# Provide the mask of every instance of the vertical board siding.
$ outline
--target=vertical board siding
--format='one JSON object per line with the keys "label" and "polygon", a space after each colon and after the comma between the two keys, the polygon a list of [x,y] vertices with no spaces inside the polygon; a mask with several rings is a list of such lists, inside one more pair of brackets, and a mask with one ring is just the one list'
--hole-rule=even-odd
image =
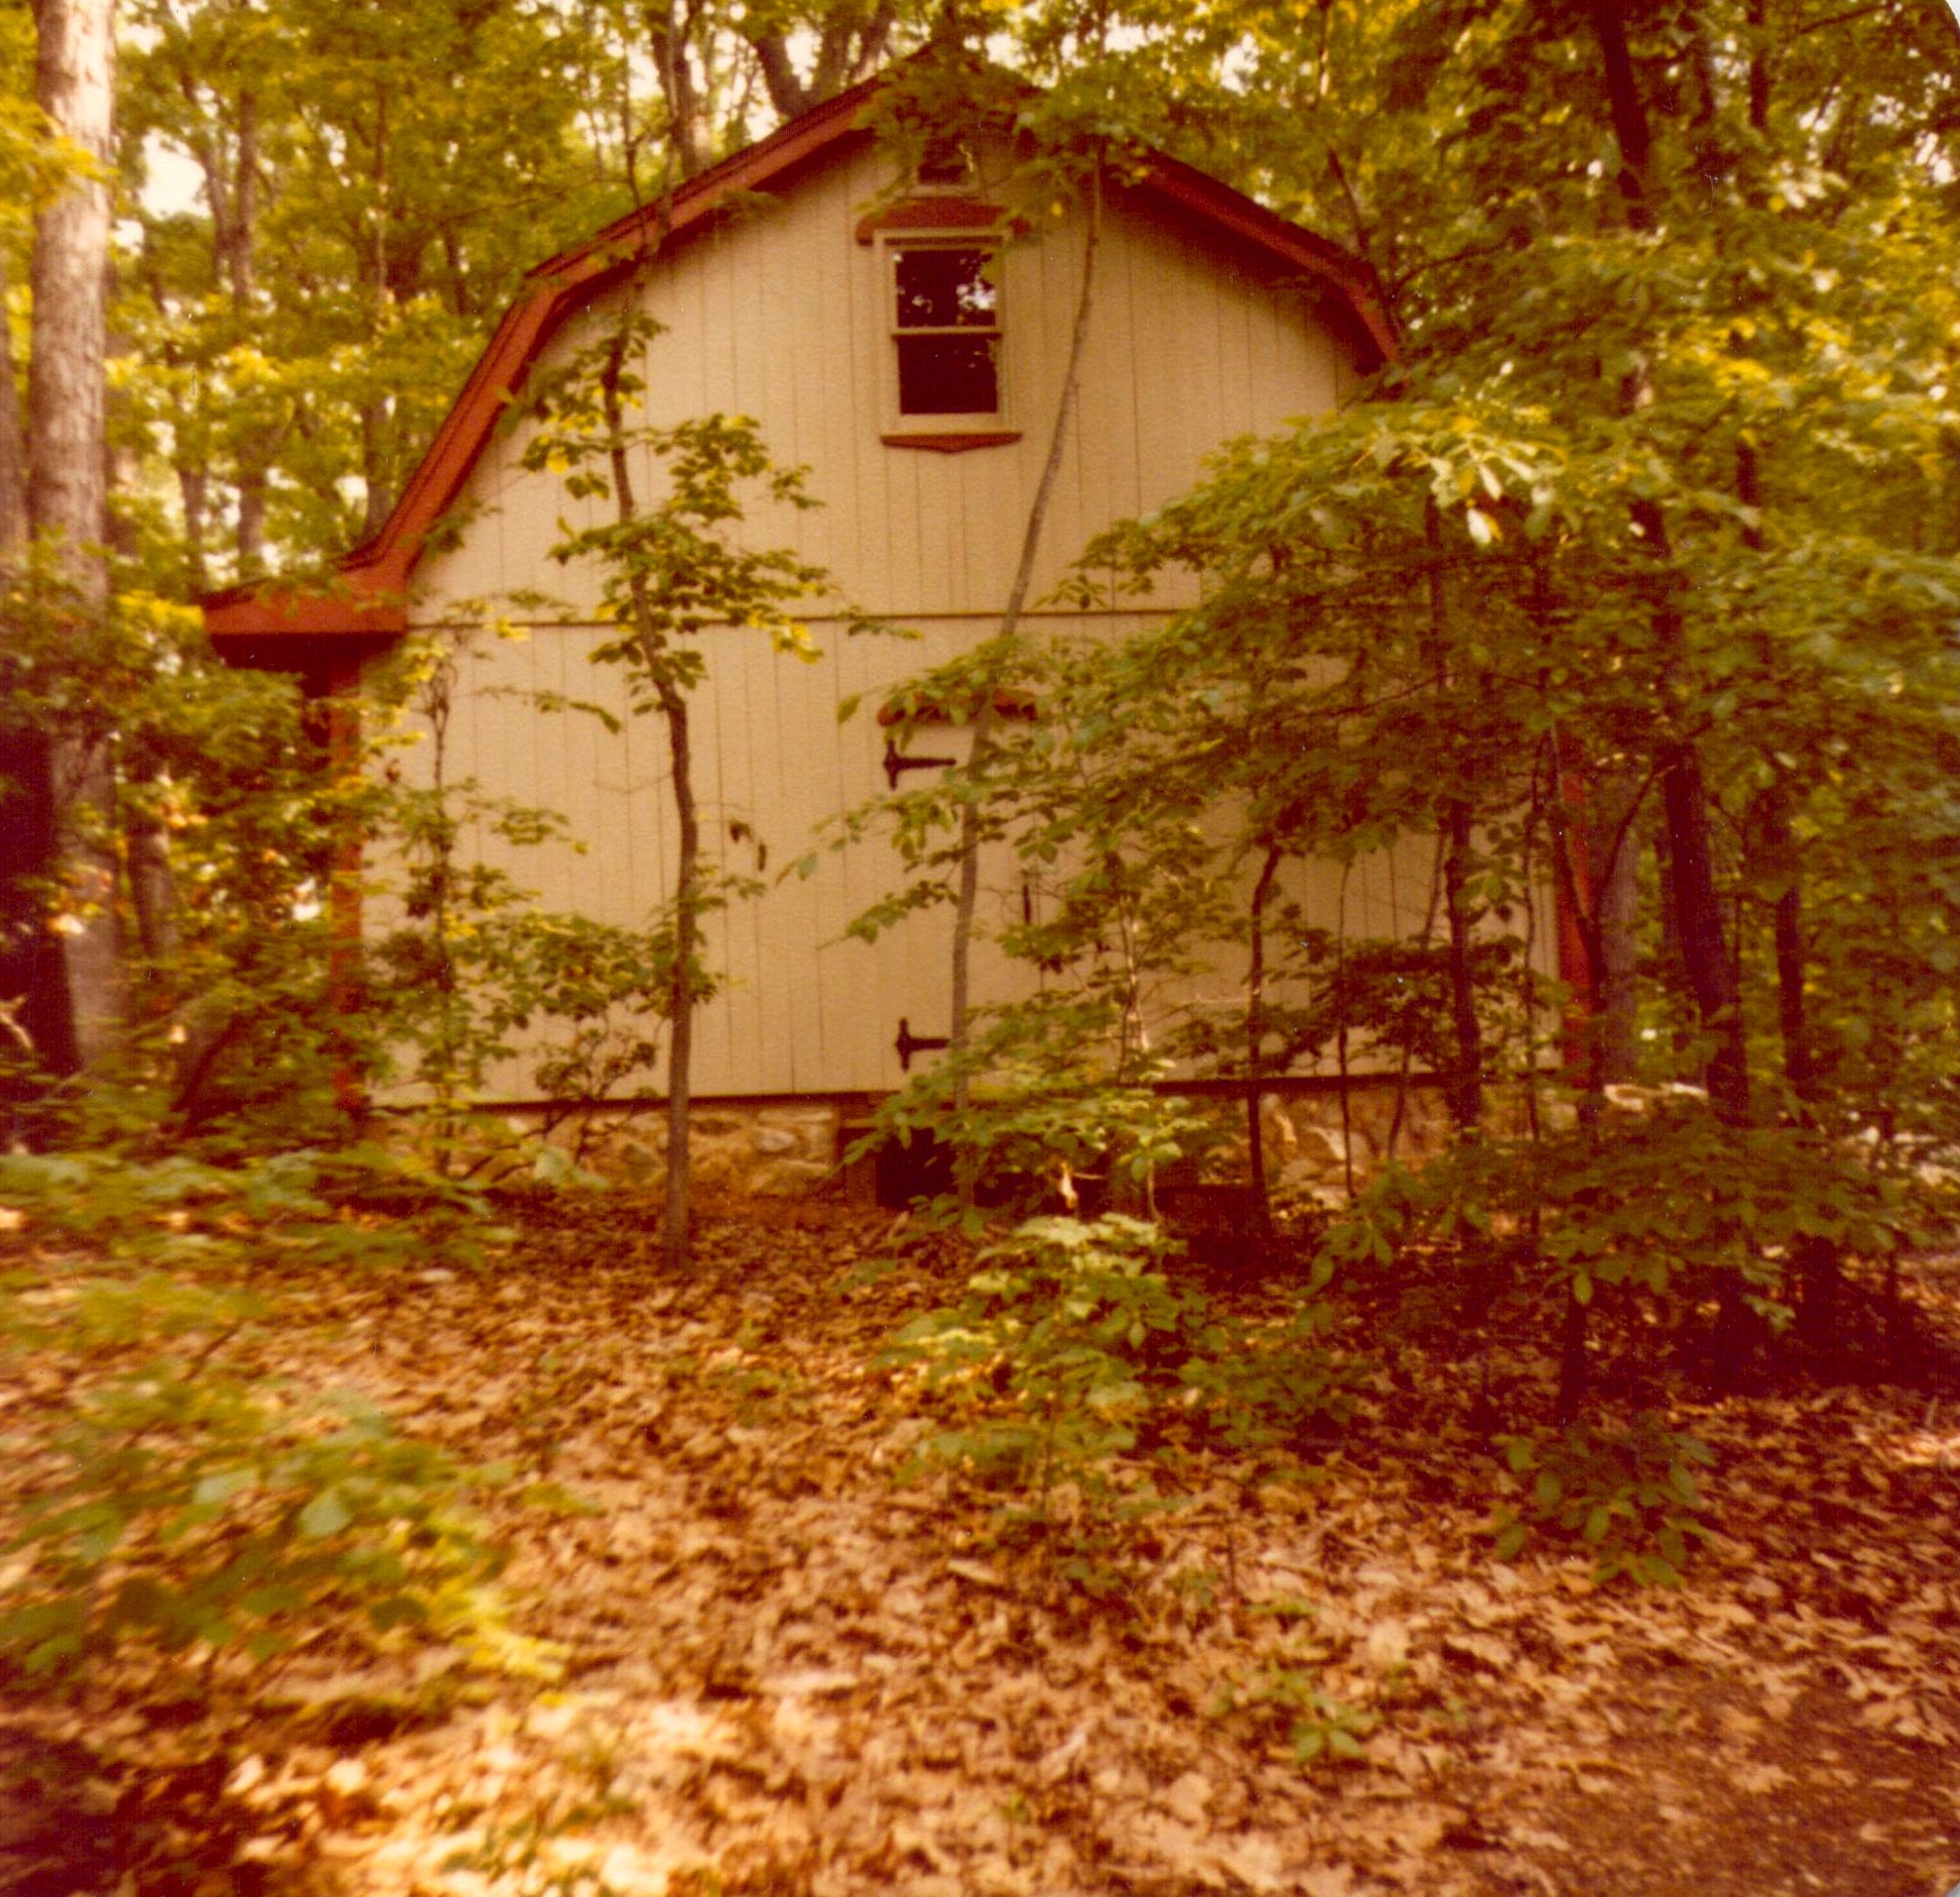
{"label": "vertical board siding", "polygon": [[[753,545],[786,545],[832,570],[841,600],[902,619],[999,609],[1048,449],[1068,354],[1084,243],[1080,213],[1007,250],[1001,280],[1014,444],[951,456],[885,445],[890,317],[880,248],[854,241],[854,224],[882,181],[876,154],[864,153],[807,179],[773,209],[720,224],[652,262],[636,294],[665,330],[646,347],[647,422],[662,427],[715,412],[751,416],[779,463],[806,466],[819,511],[760,507],[746,530]],[[1290,288],[1253,271],[1203,237],[1116,191],[1109,202],[1078,422],[1046,534],[1036,597],[1049,591],[1095,532],[1186,492],[1222,440],[1333,406],[1340,350]],[[567,620],[590,619],[596,576],[554,567],[547,556],[565,530],[606,517],[604,500],[567,500],[556,476],[520,466],[529,423],[494,440],[468,483],[462,504],[479,515],[457,548],[429,556],[418,577],[422,612],[442,619],[460,602],[533,587],[563,597]],[[601,333],[611,304],[602,300],[553,342],[546,362],[559,365]],[[642,498],[658,492],[658,469],[637,469]]]}
{"label": "vertical board siding", "polygon": [[[1084,232],[1079,214],[1008,250],[1001,269],[1012,445],[949,455],[886,445],[890,322],[882,251],[855,241],[854,225],[884,181],[876,153],[864,150],[807,176],[771,209],[722,222],[651,262],[635,293],[665,330],[646,346],[644,421],[659,428],[716,412],[752,417],[778,463],[807,466],[815,511],[759,504],[742,532],[751,546],[785,546],[831,572],[834,601],[917,630],[916,640],[845,637],[837,618],[812,622],[824,655],[814,666],[774,654],[762,636],[733,629],[705,635],[708,679],[692,703],[698,786],[706,850],[769,885],[710,919],[708,951],[724,982],[700,1023],[695,1086],[704,1094],[887,1090],[902,1081],[893,1042],[902,1016],[920,1036],[946,1032],[950,906],[923,910],[870,946],[845,935],[851,920],[900,879],[896,856],[877,841],[839,852],[821,826],[885,790],[878,698],[987,635],[1004,602],[1049,447],[1080,288]],[[522,467],[529,422],[499,432],[467,482],[460,540],[422,563],[413,617],[434,626],[503,610],[533,622],[527,639],[478,641],[453,729],[453,776],[464,758],[487,793],[560,811],[581,849],[517,849],[486,833],[481,850],[546,907],[644,929],[665,903],[675,848],[666,734],[658,718],[632,716],[623,670],[588,663],[609,631],[597,620],[600,575],[550,561],[567,531],[610,518],[610,499],[568,500],[558,476]],[[1118,190],[1109,203],[1080,398],[1031,597],[1049,593],[1096,532],[1186,492],[1221,442],[1332,406],[1340,350],[1289,288],[1233,259],[1193,229]],[[1360,866],[1348,880],[1349,932],[1421,924],[1426,869]],[[983,866],[987,935],[1020,918],[1019,876],[1004,850]],[[610,306],[602,300],[553,342],[545,365],[556,367],[602,333]],[[1022,980],[988,940],[975,959],[981,997],[1002,1000]],[[602,704],[624,724],[615,736],[581,712],[538,713],[537,691]],[[1152,612],[1095,621],[1113,636],[1184,602],[1177,582],[1151,598]],[[920,732],[912,748],[963,755],[963,733]],[[661,495],[661,468],[644,455],[635,476],[642,503]],[[554,598],[542,612],[508,605],[525,589]],[[503,1079],[513,1096],[529,1087],[525,1062]],[[1316,893],[1332,927],[1335,885]],[[839,706],[855,695],[863,707],[840,724]]]}

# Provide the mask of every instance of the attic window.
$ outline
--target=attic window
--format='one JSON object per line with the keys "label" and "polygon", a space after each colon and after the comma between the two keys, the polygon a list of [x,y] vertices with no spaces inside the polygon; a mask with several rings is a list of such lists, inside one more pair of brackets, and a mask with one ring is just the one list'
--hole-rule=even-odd
{"label": "attic window", "polygon": [[902,420],[997,420],[1001,413],[999,289],[992,275],[995,252],[983,243],[956,241],[928,244],[907,243],[891,247],[898,413]]}

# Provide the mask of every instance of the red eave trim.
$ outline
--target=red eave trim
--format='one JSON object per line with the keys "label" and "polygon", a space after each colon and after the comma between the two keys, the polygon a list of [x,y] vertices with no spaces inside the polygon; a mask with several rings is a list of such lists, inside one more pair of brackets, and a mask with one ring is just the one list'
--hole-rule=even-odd
{"label": "red eave trim", "polygon": [[213,638],[313,638],[323,636],[398,637],[407,631],[406,612],[397,601],[379,601],[346,593],[304,593],[287,587],[257,590],[241,587],[205,597],[201,603],[206,630]]}
{"label": "red eave trim", "polygon": [[[587,241],[533,267],[527,279],[535,287],[507,312],[382,529],[339,563],[351,581],[396,590],[404,587],[430,527],[456,500],[494,430],[537,356],[567,315],[634,267],[643,243],[659,231],[663,206],[650,204],[613,223]],[[720,211],[732,193],[761,189],[849,134],[879,83],[873,79],[840,95],[680,187],[668,206],[665,237],[671,239]]]}
{"label": "red eave trim", "polygon": [[1141,186],[1216,227],[1221,233],[1264,255],[1271,261],[1297,271],[1324,287],[1353,327],[1349,340],[1359,347],[1361,370],[1369,372],[1400,357],[1399,342],[1372,268],[1367,263],[1336,244],[1290,222],[1194,167],[1163,155],[1153,155]]}
{"label": "red eave trim", "polygon": [[[869,246],[880,230],[922,231],[942,230],[992,232],[1003,224],[1003,209],[979,198],[942,195],[902,200],[860,218],[853,231],[858,244]],[[1025,231],[1024,222],[1016,221],[1015,235]]]}
{"label": "red eave trim", "polygon": [[888,447],[946,453],[956,453],[1014,444],[1022,439],[1021,431],[1010,430],[928,432],[894,431],[881,433],[879,442]]}

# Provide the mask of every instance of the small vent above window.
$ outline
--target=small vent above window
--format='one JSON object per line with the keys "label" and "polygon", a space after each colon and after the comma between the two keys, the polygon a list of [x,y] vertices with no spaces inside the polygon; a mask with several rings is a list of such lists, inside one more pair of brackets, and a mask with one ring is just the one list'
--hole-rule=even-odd
{"label": "small vent above window", "polygon": [[929,142],[916,166],[915,177],[918,186],[943,189],[963,186],[971,180],[973,173],[971,156],[963,143],[956,138],[939,137]]}

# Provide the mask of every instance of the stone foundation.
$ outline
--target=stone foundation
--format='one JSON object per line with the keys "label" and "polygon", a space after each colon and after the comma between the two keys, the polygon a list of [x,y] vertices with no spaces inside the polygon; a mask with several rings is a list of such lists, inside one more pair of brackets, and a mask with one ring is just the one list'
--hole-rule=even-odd
{"label": "stone foundation", "polygon": [[[712,1101],[696,1104],[691,1119],[692,1178],[695,1188],[740,1196],[790,1197],[842,1189],[840,1129],[843,1116],[838,1104],[820,1101],[731,1105]],[[549,1134],[548,1143],[590,1172],[614,1184],[636,1188],[656,1187],[664,1180],[668,1140],[665,1107],[657,1105],[639,1110],[597,1109],[560,1123]],[[514,1140],[533,1140],[545,1117],[541,1113],[508,1110],[483,1117],[487,1127]]]}
{"label": "stone foundation", "polygon": [[[1440,1091],[1431,1086],[1403,1088],[1398,1120],[1396,1088],[1392,1085],[1366,1085],[1350,1088],[1345,1113],[1339,1092],[1266,1094],[1261,1097],[1262,1139],[1269,1190],[1280,1199],[1345,1205],[1351,1164],[1355,1185],[1364,1184],[1386,1162],[1392,1148],[1401,1161],[1418,1163],[1440,1151],[1448,1139],[1449,1121]],[[1241,1178],[1248,1157],[1243,1132],[1228,1151]],[[1243,1126],[1243,1108],[1233,1111]]]}
{"label": "stone foundation", "polygon": [[[1359,1084],[1350,1090],[1345,1117],[1338,1092],[1270,1092],[1261,1099],[1268,1185],[1278,1198],[1335,1205],[1346,1202],[1350,1154],[1357,1185],[1373,1176],[1393,1150],[1406,1163],[1432,1156],[1448,1141],[1449,1121],[1439,1090],[1428,1085],[1404,1088],[1398,1123],[1394,1085]],[[736,1196],[785,1197],[829,1192],[869,1201],[877,1195],[870,1161],[845,1171],[842,1155],[869,1118],[862,1105],[818,1100],[729,1103],[699,1102],[692,1117],[693,1174],[696,1187]],[[549,1143],[591,1172],[624,1187],[658,1187],[666,1168],[665,1110],[657,1105],[634,1110],[601,1109],[554,1127]],[[1246,1154],[1243,1106],[1223,1099],[1216,1105],[1225,1143],[1204,1163],[1203,1179],[1222,1183],[1245,1180]],[[487,1139],[533,1140],[544,1117],[508,1109],[482,1117]]]}

